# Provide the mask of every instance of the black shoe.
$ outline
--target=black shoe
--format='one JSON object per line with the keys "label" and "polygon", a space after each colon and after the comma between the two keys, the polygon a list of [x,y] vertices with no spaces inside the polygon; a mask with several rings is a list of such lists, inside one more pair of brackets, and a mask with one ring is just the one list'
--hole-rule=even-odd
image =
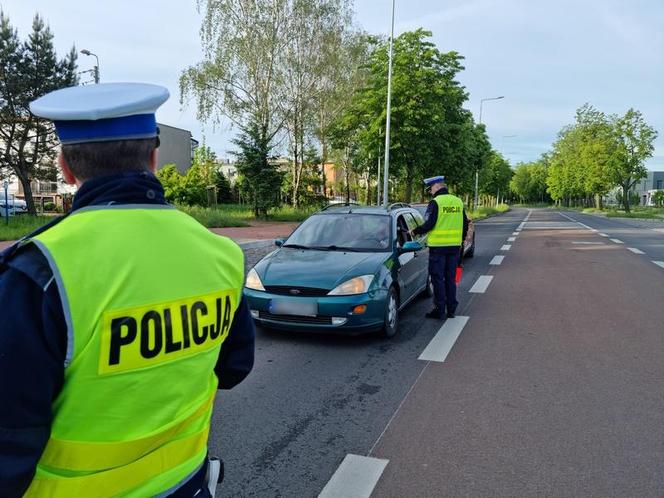
{"label": "black shoe", "polygon": [[453,312],[447,312],[447,313],[446,317],[450,319],[455,318],[455,313]]}
{"label": "black shoe", "polygon": [[425,314],[426,319],[427,318],[436,319],[440,319],[444,318],[442,313],[437,309],[433,309]]}

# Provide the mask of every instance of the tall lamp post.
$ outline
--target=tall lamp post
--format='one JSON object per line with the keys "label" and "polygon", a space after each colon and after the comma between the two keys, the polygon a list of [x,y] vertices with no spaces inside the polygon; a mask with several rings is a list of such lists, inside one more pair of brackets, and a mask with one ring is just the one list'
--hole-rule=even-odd
{"label": "tall lamp post", "polygon": [[[479,177],[479,163],[476,168],[475,183],[475,192],[474,209],[477,210],[478,206],[478,199]],[[482,124],[482,117],[483,103],[486,101],[497,100],[504,99],[504,96],[500,96],[496,97],[488,98],[481,99],[480,103],[479,124]]]}
{"label": "tall lamp post", "polygon": [[388,85],[387,98],[386,121],[385,153],[384,166],[384,173],[383,204],[386,208],[388,205],[388,195],[389,183],[388,185],[389,173],[390,147],[390,132],[391,110],[392,69],[393,57],[394,24],[395,16],[395,0],[392,0],[392,7],[391,32],[390,40],[388,62]]}
{"label": "tall lamp post", "polygon": [[99,84],[100,80],[99,61],[98,56],[95,54],[86,49],[82,49],[80,53],[87,56],[94,56],[96,60],[96,64],[93,69],[93,72],[95,84]]}

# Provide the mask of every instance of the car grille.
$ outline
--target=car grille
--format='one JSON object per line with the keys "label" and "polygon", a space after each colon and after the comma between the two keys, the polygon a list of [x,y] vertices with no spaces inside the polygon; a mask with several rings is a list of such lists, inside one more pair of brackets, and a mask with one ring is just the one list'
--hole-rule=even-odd
{"label": "car grille", "polygon": [[260,319],[270,320],[279,322],[311,324],[330,325],[332,324],[332,317],[326,316],[317,316],[313,317],[309,316],[282,315],[278,315],[267,312],[260,311],[259,316]]}
{"label": "car grille", "polygon": [[326,289],[304,287],[284,286],[274,285],[276,286],[265,286],[266,292],[279,295],[285,295],[301,297],[317,297],[326,296],[330,291]]}

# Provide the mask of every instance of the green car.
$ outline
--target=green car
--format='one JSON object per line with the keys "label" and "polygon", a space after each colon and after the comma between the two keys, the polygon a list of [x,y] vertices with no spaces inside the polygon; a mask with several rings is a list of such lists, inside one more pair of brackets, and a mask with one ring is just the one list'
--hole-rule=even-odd
{"label": "green car", "polygon": [[399,313],[408,303],[423,293],[430,295],[432,290],[428,274],[428,250],[426,246],[426,237],[411,239],[408,231],[423,223],[422,215],[415,209],[405,204],[395,204],[388,208],[341,205],[329,207],[309,217],[285,240],[274,241],[279,248],[261,260],[248,274],[244,293],[256,324],[266,328],[293,331],[353,334],[381,331],[388,337],[393,337],[398,331]]}

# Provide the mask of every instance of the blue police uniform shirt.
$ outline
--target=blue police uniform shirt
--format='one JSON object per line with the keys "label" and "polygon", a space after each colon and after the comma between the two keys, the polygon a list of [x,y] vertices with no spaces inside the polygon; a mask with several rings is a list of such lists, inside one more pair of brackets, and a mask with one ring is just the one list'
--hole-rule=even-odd
{"label": "blue police uniform shirt", "polygon": [[[67,331],[59,294],[50,268],[44,256],[31,243],[18,249],[11,247],[0,254],[0,300],[3,312],[0,328],[0,402],[4,408],[0,412],[0,497],[22,496],[32,480],[36,466],[48,440],[52,421],[52,405],[63,387]],[[123,204],[166,204],[163,188],[154,175],[146,172],[131,172],[88,180],[82,185],[74,199],[73,210],[92,205]],[[215,370],[219,378],[219,389],[230,389],[243,380],[252,369],[254,360],[255,329],[246,302],[242,299],[227,338],[222,347]],[[171,496],[190,496],[204,484],[206,468],[202,468],[190,481]]]}

